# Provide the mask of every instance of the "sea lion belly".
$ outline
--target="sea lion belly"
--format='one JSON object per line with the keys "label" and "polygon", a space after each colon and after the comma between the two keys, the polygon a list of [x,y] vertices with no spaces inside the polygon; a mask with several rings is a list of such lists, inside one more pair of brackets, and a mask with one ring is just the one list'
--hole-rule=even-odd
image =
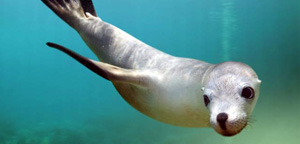
{"label": "sea lion belly", "polygon": [[[202,80],[201,73],[200,73],[198,78],[188,78],[187,75],[179,74],[175,71],[169,70],[169,73],[166,73],[167,71],[162,72],[159,74],[168,75],[168,77],[162,77],[157,79],[152,82],[152,84],[146,87],[141,87],[125,83],[117,82],[113,82],[114,86],[123,98],[132,106],[139,111],[152,118],[162,122],[178,126],[187,127],[209,127],[209,113],[203,104],[203,99],[202,97],[203,93],[201,90],[201,86],[199,82]],[[181,72],[185,73],[188,69],[184,70],[183,67]]]}

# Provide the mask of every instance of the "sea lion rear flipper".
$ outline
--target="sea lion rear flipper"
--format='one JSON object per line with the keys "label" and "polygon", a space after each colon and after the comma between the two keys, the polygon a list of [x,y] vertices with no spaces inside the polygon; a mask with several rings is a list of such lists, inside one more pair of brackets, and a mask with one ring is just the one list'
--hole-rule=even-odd
{"label": "sea lion rear flipper", "polygon": [[129,83],[138,86],[145,86],[149,84],[150,79],[149,74],[144,71],[135,70],[127,69],[122,68],[105,63],[97,61],[92,60],[82,56],[64,47],[57,44],[48,42],[47,45],[51,47],[55,48],[67,54],[76,60],[95,73],[104,78],[113,82],[120,82]]}
{"label": "sea lion rear flipper", "polygon": [[76,29],[78,28],[79,21],[81,21],[91,16],[97,17],[97,15],[93,5],[92,0],[42,0],[42,2],[46,5],[57,15],[72,27]]}

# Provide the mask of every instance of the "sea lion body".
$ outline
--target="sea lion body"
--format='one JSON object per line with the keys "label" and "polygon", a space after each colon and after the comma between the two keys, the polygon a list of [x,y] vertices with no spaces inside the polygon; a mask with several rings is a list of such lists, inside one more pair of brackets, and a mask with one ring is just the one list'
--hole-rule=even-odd
{"label": "sea lion body", "polygon": [[[128,69],[135,69],[149,72],[153,74],[151,86],[144,88],[120,82],[112,82],[122,97],[132,106],[143,113],[153,118],[163,122],[179,126],[188,127],[205,127],[209,126],[209,113],[203,104],[203,100],[202,98],[203,92],[201,91],[204,74],[208,68],[212,67],[213,65],[202,61],[185,58],[175,57],[162,52],[142,42],[116,27],[99,19],[94,17],[84,21],[81,27],[78,31],[81,36],[101,61],[120,67]],[[198,91],[194,91],[190,89],[198,89]]]}

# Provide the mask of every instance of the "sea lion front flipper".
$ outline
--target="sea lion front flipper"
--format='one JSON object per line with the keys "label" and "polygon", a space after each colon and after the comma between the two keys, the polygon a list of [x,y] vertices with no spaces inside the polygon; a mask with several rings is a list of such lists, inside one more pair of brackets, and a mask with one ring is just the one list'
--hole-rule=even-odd
{"label": "sea lion front flipper", "polygon": [[97,61],[92,60],[82,56],[64,47],[57,44],[48,42],[47,44],[50,48],[51,47],[55,48],[67,54],[76,60],[95,73],[104,78],[113,82],[120,82],[129,83],[138,86],[147,86],[149,83],[151,79],[148,73],[144,71],[128,69],[126,69],[115,66],[105,63]]}

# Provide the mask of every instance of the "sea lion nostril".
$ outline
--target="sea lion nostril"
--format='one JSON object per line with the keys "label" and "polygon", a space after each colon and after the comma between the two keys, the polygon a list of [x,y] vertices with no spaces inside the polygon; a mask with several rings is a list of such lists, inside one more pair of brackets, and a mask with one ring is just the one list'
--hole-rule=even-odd
{"label": "sea lion nostril", "polygon": [[225,122],[228,118],[228,115],[225,113],[220,113],[219,115],[218,113],[217,120],[219,123]]}
{"label": "sea lion nostril", "polygon": [[221,113],[217,115],[217,120],[220,126],[223,130],[226,130],[226,122],[228,118],[228,115],[225,113]]}

